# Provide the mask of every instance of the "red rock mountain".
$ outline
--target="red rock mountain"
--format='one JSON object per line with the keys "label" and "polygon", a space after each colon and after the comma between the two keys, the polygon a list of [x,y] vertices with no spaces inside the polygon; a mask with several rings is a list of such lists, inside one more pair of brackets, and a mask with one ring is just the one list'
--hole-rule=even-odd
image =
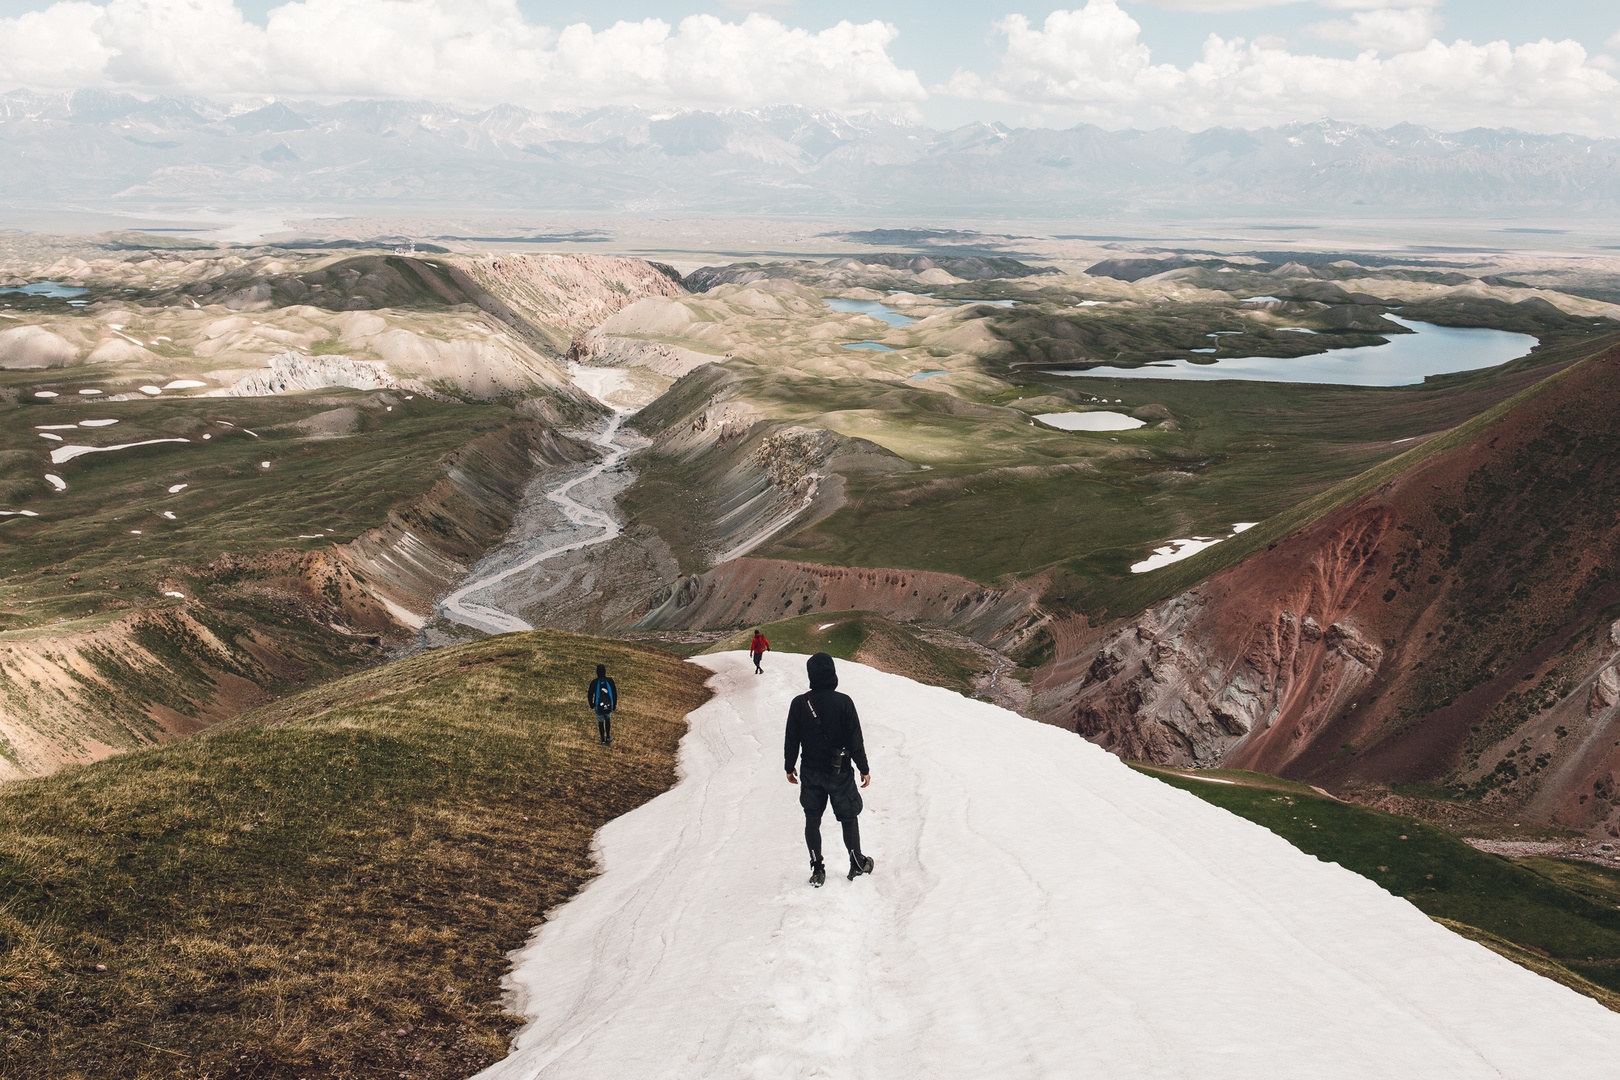
{"label": "red rock mountain", "polygon": [[1060,692],[1059,721],[1124,756],[1173,763],[1213,763],[1274,773],[1338,789],[1417,782],[1443,784],[1488,806],[1559,826],[1620,835],[1620,353],[1618,348],[1562,371],[1480,418],[1410,454],[1406,470],[1150,611],[1093,647],[1083,674]]}

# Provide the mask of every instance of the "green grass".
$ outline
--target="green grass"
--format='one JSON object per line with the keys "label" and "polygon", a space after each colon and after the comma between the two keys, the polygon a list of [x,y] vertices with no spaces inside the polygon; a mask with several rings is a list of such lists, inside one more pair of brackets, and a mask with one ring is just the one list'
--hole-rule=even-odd
{"label": "green grass", "polygon": [[[1097,616],[1132,612],[1175,592],[1383,481],[1421,457],[1455,443],[1504,410],[1504,402],[1557,366],[1575,361],[1593,346],[1583,343],[1481,373],[1450,377],[1414,387],[1370,388],[1253,383],[1195,383],[1056,378],[1029,371],[1013,376],[1023,387],[996,395],[995,403],[1016,406],[1022,395],[1062,393],[1125,399],[1119,410],[1160,404],[1174,416],[1179,429],[1099,433],[1050,432],[957,413],[907,415],[880,430],[848,425],[845,434],[860,434],[912,460],[936,460],[930,472],[853,478],[846,484],[846,506],[818,524],[777,541],[760,554],[838,564],[944,570],[985,584],[1047,572],[1055,578],[1049,602]],[[1128,567],[1171,536],[1224,535],[1238,520],[1267,523],[1205,553],[1149,575],[1132,575]],[[1399,441],[1457,426],[1468,428],[1413,447]],[[932,446],[950,446],[949,459],[924,459],[918,455]],[[833,408],[845,402],[840,394],[815,400]],[[928,439],[907,433],[927,427]]]}
{"label": "green grass", "polygon": [[[894,622],[876,613],[865,611],[838,611],[805,615],[761,625],[774,651],[809,654],[825,651],[836,658],[854,661],[922,682],[971,694],[973,676],[983,665],[976,653],[926,640],[915,628]],[[705,654],[748,649],[754,627],[702,648]],[[774,663],[768,652],[766,663]]]}
{"label": "green grass", "polygon": [[[1174,770],[1138,765],[1137,769],[1273,831],[1302,851],[1365,876],[1434,918],[1463,924],[1555,962],[1584,980],[1620,992],[1620,875],[1600,868],[1559,863],[1555,872],[1548,869],[1549,860],[1514,861],[1480,851],[1436,826],[1324,797],[1305,786],[1258,774],[1219,769],[1196,773],[1238,782],[1213,784]],[[1620,994],[1606,1004],[1620,1009]]]}
{"label": "green grass", "polygon": [[[1241,313],[1227,292],[1175,287],[1182,299],[1073,310],[1082,282],[1066,278],[971,283],[943,291],[955,295],[1010,295],[1028,301],[1015,309],[983,309],[979,320],[952,315],[887,330],[846,325],[807,296],[785,299],[780,310],[760,318],[713,294],[686,302],[716,318],[737,346],[734,358],[686,378],[633,422],[646,435],[675,431],[720,402],[738,402],[767,424],[824,429],[876,445],[904,460],[885,472],[873,454],[842,485],[843,506],[813,525],[782,534],[754,555],[840,565],[947,571],[986,585],[1047,574],[1047,606],[1099,620],[1132,613],[1208,572],[1132,575],[1128,568],[1170,538],[1227,534],[1235,523],[1280,518],[1410,450],[1407,441],[1461,425],[1557,369],[1615,340],[1614,324],[1488,303],[1478,318],[1536,330],[1546,342],[1531,356],[1484,371],[1438,377],[1416,386],[1380,388],[1233,381],[1198,383],[1102,376],[1066,378],[1041,371],[1063,350],[1126,351],[1137,362],[1209,345],[1207,334],[1243,327],[1261,350],[1294,355],[1368,336],[1353,327],[1378,324],[1375,307],[1300,308],[1286,323],[1318,324],[1319,336],[1274,332],[1278,318]],[[641,479],[622,501],[635,524],[668,533],[684,574],[699,572],[713,552],[703,524],[740,475],[727,447],[682,462],[645,453],[634,462]],[[1123,433],[1062,432],[1030,422],[1035,413],[1097,407],[1091,398],[1149,419],[1151,426]],[[857,332],[879,335],[901,352],[847,357],[823,342]],[[817,291],[850,287],[806,263],[774,268]],[[910,383],[905,377],[924,366],[949,369],[948,379]],[[1247,288],[1238,274],[1204,283],[1218,290]],[[893,275],[866,271],[866,284],[899,286]],[[1305,291],[1329,285],[1296,282]]]}
{"label": "green grass", "polygon": [[[707,698],[706,673],[654,648],[537,631],[428,653],[341,680],[181,741],[0,788],[0,1074],[9,1078],[342,1077],[463,1078],[504,1053],[515,1020],[503,1012],[498,977],[544,911],[569,897],[592,874],[589,845],[597,827],[670,786],[685,714]],[[600,748],[582,694],[596,662],[608,663],[624,693],[614,748]]]}
{"label": "green grass", "polygon": [[[0,517],[0,628],[12,629],[129,606],[137,599],[156,600],[166,579],[192,571],[224,554],[239,558],[283,550],[312,550],[349,541],[415,502],[443,477],[445,459],[472,439],[516,422],[512,411],[497,406],[450,404],[391,395],[392,413],[373,396],[349,390],[287,397],[0,406],[0,459],[9,467],[0,479],[0,508],[37,510],[39,517]],[[92,446],[166,438],[192,440],[84,456],[52,466],[47,445],[34,428],[102,417],[120,420],[114,427],[56,433]],[[360,430],[350,437],[311,440],[296,422],[339,406],[357,409]],[[48,471],[64,477],[69,489],[57,494],[43,478]]]}

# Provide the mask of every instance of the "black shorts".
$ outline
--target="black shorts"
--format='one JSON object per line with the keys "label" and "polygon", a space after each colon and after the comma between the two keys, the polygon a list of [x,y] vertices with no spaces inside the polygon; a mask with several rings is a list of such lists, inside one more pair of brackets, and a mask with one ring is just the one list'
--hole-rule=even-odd
{"label": "black shorts", "polygon": [[863,801],[857,786],[853,769],[847,768],[841,772],[814,771],[806,770],[800,774],[800,804],[809,817],[820,819],[830,798],[835,818],[840,821],[852,820],[863,810]]}

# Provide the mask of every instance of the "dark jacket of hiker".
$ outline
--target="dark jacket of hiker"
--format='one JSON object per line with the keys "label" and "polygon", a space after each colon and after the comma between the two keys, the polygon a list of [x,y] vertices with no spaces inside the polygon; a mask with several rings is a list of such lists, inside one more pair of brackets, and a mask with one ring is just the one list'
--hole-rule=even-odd
{"label": "dark jacket of hiker", "polygon": [[[598,712],[606,712],[610,713],[616,709],[617,703],[617,696],[616,685],[611,677],[601,676],[592,680],[588,687],[587,700],[592,709]],[[599,700],[598,692],[601,687],[606,687],[606,706]]]}
{"label": "dark jacket of hiker", "polygon": [[751,643],[750,650],[753,655],[757,657],[770,648],[769,643],[762,633],[756,632]]}
{"label": "dark jacket of hiker", "polygon": [[861,726],[854,702],[846,695],[836,691],[837,679],[832,658],[824,653],[817,653],[807,662],[811,690],[792,699],[787,720],[784,753],[786,772],[794,772],[802,750],[803,766],[806,772],[833,772],[846,753],[863,777],[869,773]]}

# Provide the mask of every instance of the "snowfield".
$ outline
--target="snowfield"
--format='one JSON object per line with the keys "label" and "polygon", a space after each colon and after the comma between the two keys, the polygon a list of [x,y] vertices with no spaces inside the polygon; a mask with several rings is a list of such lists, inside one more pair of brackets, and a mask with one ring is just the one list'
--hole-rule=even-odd
{"label": "snowfield", "polygon": [[805,688],[803,656],[769,653],[758,677],[744,653],[697,658],[715,670],[716,698],[691,715],[675,789],[609,824],[598,834],[601,873],[518,953],[509,986],[526,1024],[510,1057],[479,1074],[480,1080],[667,1078],[1155,1078],[1517,1078],[1613,1075],[1620,1044],[1620,1016],[1449,932],[1368,880],[1301,853],[1270,832],[1130,769],[1075,735],[948,692],[839,661],[840,682],[862,713],[873,776],[860,823],[877,872],[849,883],[834,821],[823,821],[830,882],[810,889],[796,793],[781,774],[782,728],[789,697]]}

